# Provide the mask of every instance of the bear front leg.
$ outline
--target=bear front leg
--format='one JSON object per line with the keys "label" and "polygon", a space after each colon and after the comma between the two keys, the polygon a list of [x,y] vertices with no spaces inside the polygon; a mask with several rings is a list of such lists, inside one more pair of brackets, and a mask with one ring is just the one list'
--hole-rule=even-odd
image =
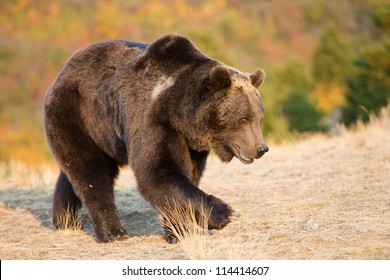
{"label": "bear front leg", "polygon": [[[130,149],[129,161],[137,179],[138,188],[142,196],[171,224],[170,228],[179,229],[178,233],[180,236],[180,230],[186,231],[186,224],[199,222],[201,215],[207,215],[207,223],[206,227],[210,229],[221,229],[225,227],[235,215],[235,213],[230,206],[221,200],[200,190],[197,185],[205,167],[208,151],[198,152],[190,149],[185,138],[157,122],[150,120],[147,130],[140,131],[140,135],[133,135],[133,141]],[[168,242],[173,243],[178,241],[176,236],[165,225],[164,229],[166,233]],[[195,220],[183,218],[190,204],[194,212]],[[173,218],[176,210],[179,210],[177,215],[181,216],[184,225],[180,225],[177,220]]]}
{"label": "bear front leg", "polygon": [[[189,214],[187,210],[190,204],[194,210],[195,220],[199,221],[201,215],[206,216],[208,229],[215,229],[219,230],[225,227],[236,216],[236,212],[227,204],[221,200],[211,195],[207,194],[195,186],[186,176],[182,174],[179,168],[175,169],[167,170],[167,164],[164,169],[162,166],[158,171],[152,172],[145,176],[141,176],[136,174],[137,178],[139,191],[145,199],[151,203],[152,207],[162,214],[163,218],[163,225],[167,242],[172,243],[178,242],[177,235],[186,230],[187,223],[192,223],[194,219],[190,217],[180,217],[174,216]],[[171,232],[173,228],[175,232]]]}

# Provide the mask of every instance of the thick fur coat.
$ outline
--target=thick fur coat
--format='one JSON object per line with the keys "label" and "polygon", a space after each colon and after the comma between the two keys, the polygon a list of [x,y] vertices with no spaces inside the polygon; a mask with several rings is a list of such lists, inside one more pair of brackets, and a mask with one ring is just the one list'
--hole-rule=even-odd
{"label": "thick fur coat", "polygon": [[[74,217],[81,206],[86,207],[93,222],[97,241],[105,242],[126,237],[126,231],[120,224],[115,205],[113,187],[121,165],[129,164],[134,171],[140,193],[158,211],[175,202],[184,207],[189,202],[198,207],[202,206],[210,211],[209,229],[220,229],[227,225],[235,213],[230,206],[216,197],[207,194],[198,188],[210,149],[214,149],[222,161],[229,162],[234,155],[244,163],[250,163],[268,151],[261,134],[260,125],[264,115],[263,103],[257,89],[266,76],[262,69],[248,75],[206,56],[186,38],[168,34],[149,45],[119,40],[109,40],[96,43],[76,53],[71,57],[49,89],[45,101],[45,131],[50,148],[61,169],[55,190],[53,206],[53,223],[56,228],[66,227],[60,217],[68,210]],[[175,238],[167,232],[167,241],[176,242]]]}

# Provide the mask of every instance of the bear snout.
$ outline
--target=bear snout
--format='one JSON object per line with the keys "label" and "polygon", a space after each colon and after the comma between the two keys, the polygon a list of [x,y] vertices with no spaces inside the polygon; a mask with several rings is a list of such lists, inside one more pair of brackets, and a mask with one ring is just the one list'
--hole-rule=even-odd
{"label": "bear snout", "polygon": [[262,157],[265,153],[269,151],[269,147],[265,144],[263,144],[263,145],[257,148],[257,154],[255,158],[258,159]]}

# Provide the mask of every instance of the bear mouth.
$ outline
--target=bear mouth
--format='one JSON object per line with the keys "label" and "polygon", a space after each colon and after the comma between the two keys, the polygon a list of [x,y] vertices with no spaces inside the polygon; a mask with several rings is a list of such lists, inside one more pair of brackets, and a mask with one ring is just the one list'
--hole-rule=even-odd
{"label": "bear mouth", "polygon": [[233,152],[236,157],[243,163],[245,164],[249,164],[253,163],[254,159],[247,156],[240,147],[239,145],[235,144],[234,145]]}

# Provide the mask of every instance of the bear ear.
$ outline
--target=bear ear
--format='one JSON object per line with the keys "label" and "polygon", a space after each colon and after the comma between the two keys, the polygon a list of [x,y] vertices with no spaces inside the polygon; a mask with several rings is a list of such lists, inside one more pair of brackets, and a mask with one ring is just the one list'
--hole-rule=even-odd
{"label": "bear ear", "polygon": [[251,82],[254,87],[257,88],[263,83],[266,76],[266,73],[261,69],[257,69],[254,73],[250,75]]}
{"label": "bear ear", "polygon": [[229,70],[225,67],[221,65],[214,67],[211,71],[209,75],[209,85],[214,91],[218,91],[224,89],[229,88],[231,84],[231,78],[229,72]]}

